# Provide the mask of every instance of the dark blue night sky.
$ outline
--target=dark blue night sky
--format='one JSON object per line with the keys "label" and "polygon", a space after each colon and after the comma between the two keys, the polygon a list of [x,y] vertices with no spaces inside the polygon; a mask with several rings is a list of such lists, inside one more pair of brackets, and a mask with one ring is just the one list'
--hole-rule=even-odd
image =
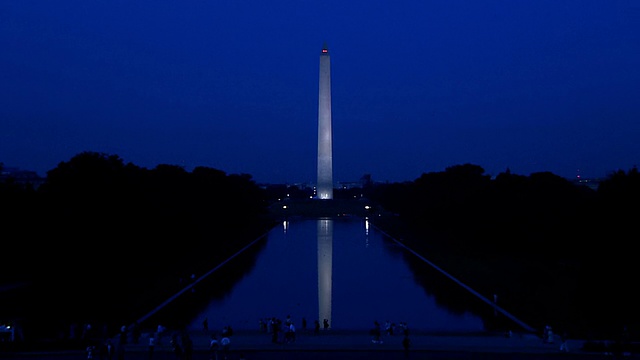
{"label": "dark blue night sky", "polygon": [[604,177],[614,170],[630,170],[640,159],[640,5],[637,0],[557,0],[293,1],[218,0],[214,1],[112,0],[3,0],[0,7],[0,163],[44,174],[83,150],[119,155],[123,160],[150,169],[159,164],[212,167],[226,172],[251,174],[258,183],[316,182],[318,68],[320,51],[326,41],[331,52],[335,181],[356,181],[365,173],[377,181],[411,181],[425,172],[443,171],[446,167],[467,163],[480,165],[492,176],[507,169],[523,175],[546,170],[565,177]]}

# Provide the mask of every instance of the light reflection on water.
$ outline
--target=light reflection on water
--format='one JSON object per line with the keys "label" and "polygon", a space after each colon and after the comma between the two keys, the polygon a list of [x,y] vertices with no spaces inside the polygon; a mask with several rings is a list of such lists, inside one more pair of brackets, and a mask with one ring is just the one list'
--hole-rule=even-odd
{"label": "light reflection on water", "polygon": [[[229,324],[235,329],[257,330],[259,319],[275,317],[284,319],[290,314],[299,329],[301,318],[306,317],[309,329],[313,327],[314,320],[328,319],[333,329],[370,329],[375,319],[383,325],[386,320],[397,323],[406,322],[410,328],[431,331],[483,331],[485,327],[481,317],[465,310],[453,312],[442,304],[442,298],[436,300],[429,290],[414,280],[414,274],[406,262],[402,249],[394,248],[393,244],[364,219],[314,219],[286,222],[269,233],[263,250],[258,254],[253,268],[235,284],[227,294],[211,301],[191,322],[188,328],[194,330],[202,329],[202,320],[207,317],[210,329],[221,329]],[[216,277],[222,274],[214,273],[207,285],[198,288],[197,292],[215,292]]]}

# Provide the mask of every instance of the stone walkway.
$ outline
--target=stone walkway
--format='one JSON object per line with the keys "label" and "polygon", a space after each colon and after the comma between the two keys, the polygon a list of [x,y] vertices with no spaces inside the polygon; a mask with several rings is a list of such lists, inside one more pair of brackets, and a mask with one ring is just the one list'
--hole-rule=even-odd
{"label": "stone walkway", "polygon": [[[389,336],[382,336],[382,343],[373,343],[370,335],[365,331],[340,331],[328,330],[316,335],[311,332],[303,333],[299,331],[295,342],[287,343],[272,343],[270,334],[253,331],[236,331],[231,338],[231,346],[234,351],[334,351],[368,351],[372,350],[393,351],[403,351],[402,342],[403,336],[399,335]],[[490,353],[519,353],[560,354],[560,342],[550,344],[544,343],[536,334],[514,334],[510,337],[500,334],[477,333],[471,334],[449,334],[413,333],[409,335],[412,351],[444,351]],[[195,351],[207,351],[210,335],[201,331],[190,332],[190,336],[193,341]],[[597,353],[591,353],[581,350],[585,340],[569,339],[568,344],[569,350],[568,354],[581,355],[602,355]],[[138,344],[126,344],[127,351],[146,351],[149,334],[143,334]],[[170,351],[170,334],[166,334],[156,348],[157,351]]]}

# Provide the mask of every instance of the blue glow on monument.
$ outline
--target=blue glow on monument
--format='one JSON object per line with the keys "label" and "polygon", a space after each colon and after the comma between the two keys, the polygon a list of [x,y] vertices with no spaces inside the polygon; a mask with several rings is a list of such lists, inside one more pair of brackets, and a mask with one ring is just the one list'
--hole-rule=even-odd
{"label": "blue glow on monument", "polygon": [[320,55],[319,82],[318,117],[318,148],[317,171],[317,190],[316,194],[318,199],[333,199],[332,151],[332,127],[331,104],[331,82],[330,57],[326,43],[325,43]]}

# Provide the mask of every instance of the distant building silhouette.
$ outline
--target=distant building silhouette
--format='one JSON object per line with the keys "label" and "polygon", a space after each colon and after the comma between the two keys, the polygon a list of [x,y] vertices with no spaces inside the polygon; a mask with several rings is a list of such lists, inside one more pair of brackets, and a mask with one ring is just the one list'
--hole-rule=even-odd
{"label": "distant building silhouette", "polygon": [[31,185],[34,189],[39,187],[45,180],[45,178],[41,177],[34,171],[22,170],[16,167],[6,167],[0,166],[0,183],[5,182],[12,181],[17,184],[26,185]]}

